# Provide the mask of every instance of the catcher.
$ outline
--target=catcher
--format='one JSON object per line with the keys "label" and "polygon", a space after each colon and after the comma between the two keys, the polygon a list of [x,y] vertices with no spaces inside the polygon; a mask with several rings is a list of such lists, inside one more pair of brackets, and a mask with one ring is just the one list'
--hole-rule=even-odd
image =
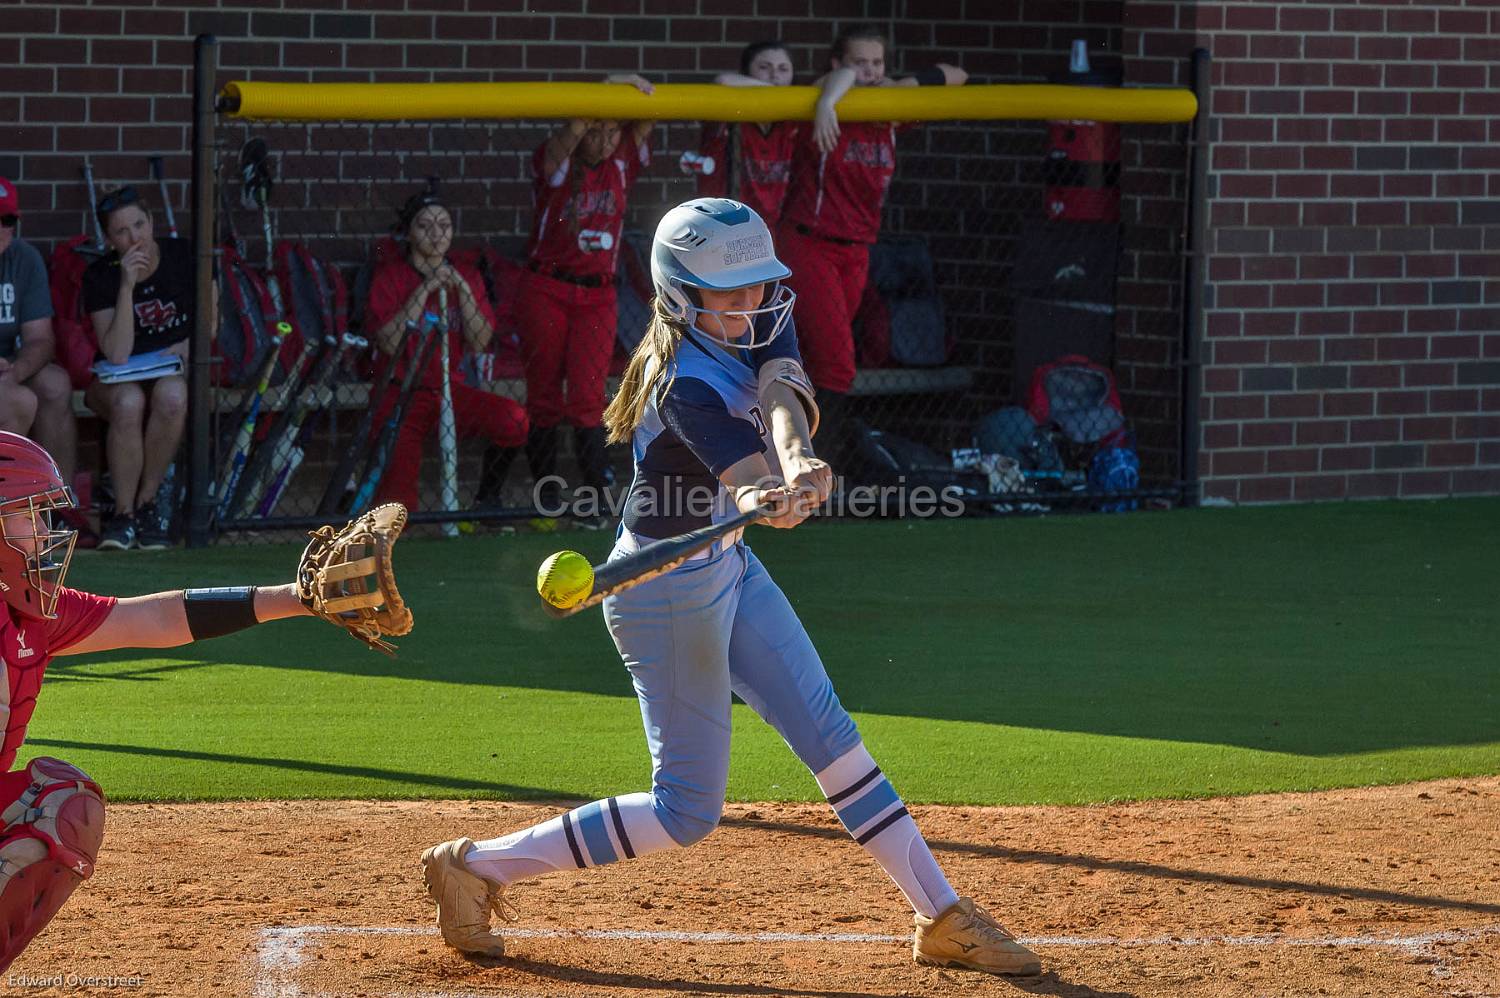
{"label": "catcher", "polygon": [[45,667],[53,656],[82,654],[126,647],[166,648],[227,634],[264,622],[309,614],[323,615],[372,647],[391,652],[383,637],[408,634],[413,620],[395,587],[390,555],[407,517],[399,503],[377,507],[339,531],[327,526],[315,532],[299,564],[297,582],[276,586],[178,590],[128,598],[99,596],[64,587],[76,531],[64,529],[56,512],[76,506],[53,458],[35,442],[13,433],[0,432],[0,674],[0,898],[0,973],[4,972],[83,880],[91,875],[103,836],[106,798],[91,776],[61,760],[42,757],[11,771],[35,707]]}

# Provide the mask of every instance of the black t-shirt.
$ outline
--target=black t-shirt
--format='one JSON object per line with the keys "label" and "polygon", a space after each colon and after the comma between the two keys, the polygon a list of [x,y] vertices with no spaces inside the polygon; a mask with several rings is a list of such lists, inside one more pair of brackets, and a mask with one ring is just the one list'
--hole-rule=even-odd
{"label": "black t-shirt", "polygon": [[[191,242],[186,239],[157,240],[161,259],[156,271],[133,287],[135,336],[131,356],[166,348],[189,337],[195,313],[194,255]],[[84,274],[82,287],[84,308],[87,314],[115,308],[121,274],[118,254],[113,252],[89,265]]]}

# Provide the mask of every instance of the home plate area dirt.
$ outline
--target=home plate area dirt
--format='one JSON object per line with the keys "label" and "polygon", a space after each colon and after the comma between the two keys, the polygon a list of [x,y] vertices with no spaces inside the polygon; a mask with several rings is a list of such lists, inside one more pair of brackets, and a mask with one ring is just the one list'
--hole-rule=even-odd
{"label": "home plate area dirt", "polygon": [[509,894],[521,914],[501,960],[469,960],[444,946],[433,927],[416,860],[422,847],[458,835],[493,836],[558,812],[559,806],[481,802],[282,802],[113,806],[97,873],[8,972],[7,994],[428,998],[647,995],[934,996],[1031,994],[1069,996],[1500,996],[1500,777],[1321,793],[1070,808],[912,808],[957,889],[972,894],[1043,955],[1046,971],[1039,979],[1005,979],[911,963],[911,917],[899,893],[822,805],[732,804],[719,831],[695,848],[595,870],[559,873],[519,886]]}

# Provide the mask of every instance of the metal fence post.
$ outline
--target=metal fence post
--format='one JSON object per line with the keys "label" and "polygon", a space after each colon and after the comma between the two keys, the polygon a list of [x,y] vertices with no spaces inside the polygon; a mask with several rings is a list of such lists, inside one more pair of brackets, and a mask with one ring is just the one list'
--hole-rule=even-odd
{"label": "metal fence post", "polygon": [[1183,484],[1182,502],[1186,505],[1197,505],[1200,499],[1200,478],[1198,466],[1201,434],[1199,408],[1202,391],[1202,345],[1209,230],[1208,207],[1208,178],[1211,143],[1211,56],[1207,49],[1199,48],[1192,53],[1192,86],[1197,102],[1197,113],[1192,126],[1187,227],[1187,250],[1181,366],[1181,480]]}
{"label": "metal fence post", "polygon": [[195,39],[194,60],[192,155],[192,234],[195,252],[196,315],[191,348],[192,361],[189,371],[190,415],[188,429],[190,476],[186,541],[188,547],[201,547],[210,543],[213,506],[211,455],[213,333],[217,317],[214,296],[215,287],[214,102],[218,62],[217,39],[211,35],[200,35]]}

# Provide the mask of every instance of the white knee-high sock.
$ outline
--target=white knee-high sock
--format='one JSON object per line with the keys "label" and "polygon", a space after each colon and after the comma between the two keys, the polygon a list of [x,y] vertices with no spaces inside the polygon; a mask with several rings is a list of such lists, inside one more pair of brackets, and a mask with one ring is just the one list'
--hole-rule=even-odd
{"label": "white knee-high sock", "polygon": [[814,777],[853,839],[870,853],[906,896],[916,912],[933,918],[959,900],[898,795],[861,742]]}
{"label": "white knee-high sock", "polygon": [[562,869],[582,869],[678,847],[654,814],[652,794],[642,792],[595,801],[543,822],[499,838],[476,842],[463,859],[466,865],[477,875],[505,884]]}

